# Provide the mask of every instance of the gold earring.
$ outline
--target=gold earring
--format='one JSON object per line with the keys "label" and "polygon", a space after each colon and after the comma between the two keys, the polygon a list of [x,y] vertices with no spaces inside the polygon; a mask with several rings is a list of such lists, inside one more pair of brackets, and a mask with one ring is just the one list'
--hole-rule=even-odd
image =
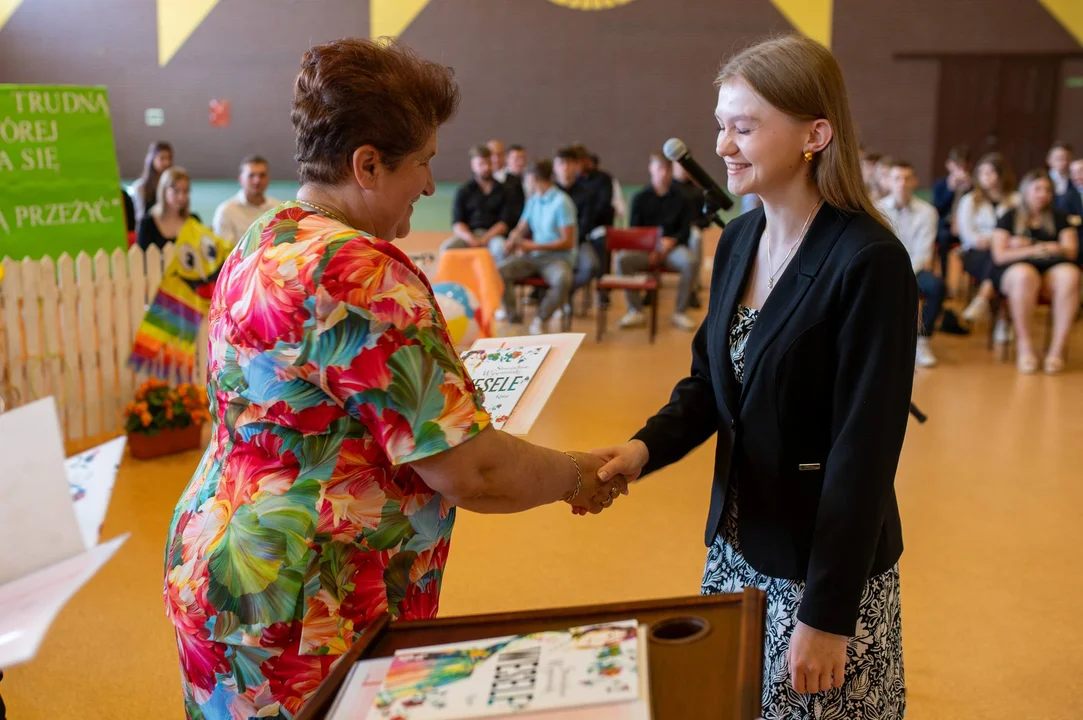
{"label": "gold earring", "polygon": [[810,163],[813,159],[814,155],[813,151],[807,150],[803,154],[803,158],[806,163]]}

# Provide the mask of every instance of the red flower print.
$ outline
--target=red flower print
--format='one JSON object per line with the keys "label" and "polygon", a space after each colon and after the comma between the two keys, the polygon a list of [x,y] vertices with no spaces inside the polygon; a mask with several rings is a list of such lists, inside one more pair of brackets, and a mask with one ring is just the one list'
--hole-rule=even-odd
{"label": "red flower print", "polygon": [[361,350],[354,357],[348,367],[338,366],[329,366],[326,370],[328,391],[331,395],[344,401],[359,393],[372,389],[386,390],[390,385],[393,376],[387,362],[398,348],[389,343],[379,343],[376,347]]}
{"label": "red flower print", "polygon": [[338,659],[338,656],[306,656],[300,654],[299,645],[301,632],[300,623],[296,622],[291,637],[291,642],[284,649],[281,655],[269,658],[261,664],[260,669],[268,681],[272,698],[295,716],[304,704],[312,695]]}
{"label": "red flower print", "polygon": [[434,579],[430,579],[425,589],[421,591],[421,586],[415,583],[408,586],[405,597],[399,606],[399,619],[406,620],[430,619],[436,617],[438,611],[440,587]]}
{"label": "red flower print", "polygon": [[352,577],[354,588],[342,601],[339,611],[342,619],[352,621],[355,631],[359,631],[386,613],[388,608],[387,593],[384,575],[393,552],[389,551],[357,551],[353,556],[352,560],[357,569]]}
{"label": "red flower print", "polygon": [[318,260],[317,249],[285,243],[277,246],[267,245],[240,261],[235,272],[218,283],[218,287],[224,288],[222,300],[229,309],[229,315],[237,326],[244,330],[246,340],[243,344],[255,349],[264,350],[273,347],[279,339],[291,343],[300,340],[308,312],[303,305],[305,299],[310,295],[311,281],[298,265],[299,258],[315,267]]}
{"label": "red flower print", "polygon": [[406,419],[393,409],[387,408],[379,413],[373,405],[363,405],[360,409],[360,419],[371,433],[376,441],[383,449],[393,464],[398,464],[413,453],[415,449],[415,438],[412,429]]}
{"label": "red flower print", "polygon": [[326,266],[321,282],[333,299],[360,308],[369,308],[375,294],[383,291],[387,286],[395,284],[395,263],[381,253],[373,249],[364,238],[356,238],[338,248]]}
{"label": "red flower print", "polygon": [[264,628],[260,637],[260,645],[264,647],[286,647],[289,643],[290,635],[294,627],[289,623],[279,621]]}
{"label": "red flower print", "polygon": [[297,479],[300,471],[299,461],[293,452],[283,449],[284,441],[280,436],[267,429],[253,436],[246,442],[237,441],[222,471],[222,478],[218,487],[217,498],[229,501],[234,512],[240,505],[250,503],[254,495],[265,492],[277,495],[285,493]]}
{"label": "red flower print", "polygon": [[207,628],[207,610],[209,606],[206,595],[207,579],[207,561],[197,560],[174,567],[168,574],[166,581],[166,614],[175,626],[182,670],[201,702],[207,702],[216,684],[216,673],[229,673],[229,667],[225,657],[225,646],[210,640],[210,632]]}
{"label": "red flower print", "polygon": [[325,433],[332,422],[337,419],[344,416],[343,410],[338,406],[330,402],[326,404],[296,410],[281,400],[268,407],[264,416],[265,421],[292,429],[307,435]]}

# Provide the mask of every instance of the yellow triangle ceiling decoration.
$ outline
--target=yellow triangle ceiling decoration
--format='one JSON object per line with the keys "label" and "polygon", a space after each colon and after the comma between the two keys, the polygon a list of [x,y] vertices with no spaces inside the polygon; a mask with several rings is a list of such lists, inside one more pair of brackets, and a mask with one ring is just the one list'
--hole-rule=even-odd
{"label": "yellow triangle ceiling decoration", "polygon": [[1,31],[10,18],[22,3],[23,0],[0,0],[0,29]]}
{"label": "yellow triangle ceiling decoration", "polygon": [[[827,47],[831,47],[831,40],[833,5],[833,0],[771,0],[772,4],[786,17],[793,27],[808,37],[814,39]],[[1063,0],[1067,2],[1081,2],[1081,0]]]}
{"label": "yellow triangle ceiling decoration", "polygon": [[1038,0],[1045,8],[1079,43],[1083,46],[1083,0]]}
{"label": "yellow triangle ceiling decoration", "polygon": [[634,0],[548,0],[552,3],[575,10],[587,11],[602,10],[607,10],[627,4]]}
{"label": "yellow triangle ceiling decoration", "polygon": [[370,37],[374,38],[386,36],[397,37],[402,34],[424,8],[429,4],[432,0],[370,0]]}
{"label": "yellow triangle ceiling decoration", "polygon": [[163,67],[168,64],[175,54],[183,45],[191,34],[214,8],[220,0],[157,0],[158,45],[159,65]]}

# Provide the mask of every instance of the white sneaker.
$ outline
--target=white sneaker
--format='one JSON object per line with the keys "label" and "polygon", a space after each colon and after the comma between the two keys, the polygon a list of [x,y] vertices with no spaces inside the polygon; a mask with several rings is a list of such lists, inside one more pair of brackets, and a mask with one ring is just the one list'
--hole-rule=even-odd
{"label": "white sneaker", "polygon": [[987,299],[979,295],[971,301],[961,314],[962,319],[971,324],[984,320],[990,315],[990,305]]}
{"label": "white sneaker", "polygon": [[555,309],[551,317],[552,320],[559,322],[563,317],[565,312],[564,308],[559,307]]}
{"label": "white sneaker", "polygon": [[647,316],[642,312],[631,308],[617,323],[617,327],[621,329],[627,329],[644,327],[647,323]]}
{"label": "white sneaker", "polygon": [[993,339],[995,344],[1000,345],[1005,345],[1010,343],[1013,338],[1013,329],[1010,322],[1005,318],[999,318],[994,328]]}
{"label": "white sneaker", "polygon": [[494,317],[495,321],[500,322],[504,322],[508,319],[508,314],[506,310],[502,307],[497,309],[494,313]]}
{"label": "white sneaker", "polygon": [[531,323],[528,330],[528,334],[534,336],[541,335],[546,333],[546,323],[539,317],[535,317]]}
{"label": "white sneaker", "polygon": [[930,349],[928,337],[919,337],[917,342],[916,355],[916,365],[920,367],[927,368],[935,367],[937,364],[937,359]]}
{"label": "white sneaker", "polygon": [[689,332],[695,332],[698,328],[697,323],[685,313],[675,313],[672,317],[671,321],[673,325],[679,329]]}

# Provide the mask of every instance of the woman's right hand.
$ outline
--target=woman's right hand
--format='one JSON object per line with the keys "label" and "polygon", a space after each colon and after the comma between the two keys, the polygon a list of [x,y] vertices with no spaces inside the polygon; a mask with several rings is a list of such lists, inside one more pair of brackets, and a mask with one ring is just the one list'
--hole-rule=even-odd
{"label": "woman's right hand", "polygon": [[[596,484],[603,488],[617,487],[623,494],[628,494],[627,484],[638,479],[650,456],[647,447],[642,441],[634,440],[624,445],[592,450],[589,455],[599,463],[595,475]],[[600,512],[606,505],[596,508],[586,508],[573,501],[573,513],[579,515]],[[585,478],[588,471],[583,467]]]}
{"label": "woman's right hand", "polygon": [[618,475],[623,476],[624,480],[629,483],[638,479],[649,459],[649,451],[646,445],[640,440],[633,440],[623,445],[604,448],[591,451],[591,454],[601,458],[605,463],[598,472],[599,480],[604,482]]}

